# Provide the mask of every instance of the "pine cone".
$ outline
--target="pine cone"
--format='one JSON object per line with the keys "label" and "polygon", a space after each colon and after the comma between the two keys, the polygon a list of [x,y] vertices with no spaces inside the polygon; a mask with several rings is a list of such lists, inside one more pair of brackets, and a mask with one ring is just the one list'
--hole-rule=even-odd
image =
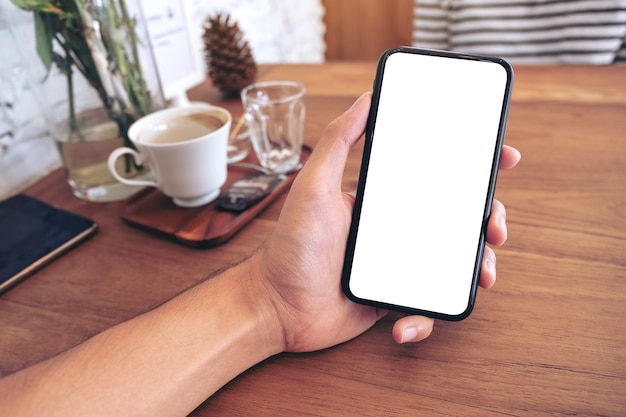
{"label": "pine cone", "polygon": [[248,44],[243,38],[243,34],[236,22],[231,24],[229,15],[224,16],[219,13],[214,16],[209,16],[205,21],[203,38],[206,62],[209,76],[215,86],[221,91],[224,96],[238,96],[242,89],[252,83],[256,79],[257,67]]}

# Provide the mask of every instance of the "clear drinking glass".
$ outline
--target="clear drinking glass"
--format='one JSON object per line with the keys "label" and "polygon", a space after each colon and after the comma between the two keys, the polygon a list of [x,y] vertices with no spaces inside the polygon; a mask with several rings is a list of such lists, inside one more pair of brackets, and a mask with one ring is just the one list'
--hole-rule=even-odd
{"label": "clear drinking glass", "polygon": [[250,138],[253,148],[261,166],[275,173],[284,173],[290,171],[299,164],[301,155],[304,135],[305,106],[304,101],[305,87],[301,83],[289,81],[273,81],[252,84],[244,89],[241,94],[243,104],[250,133]]}

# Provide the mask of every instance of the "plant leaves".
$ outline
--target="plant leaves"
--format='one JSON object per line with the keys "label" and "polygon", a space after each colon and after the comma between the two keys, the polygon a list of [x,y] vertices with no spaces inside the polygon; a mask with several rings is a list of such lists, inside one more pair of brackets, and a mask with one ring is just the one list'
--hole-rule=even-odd
{"label": "plant leaves", "polygon": [[51,5],[51,0],[10,0],[14,5],[25,10],[32,11],[38,11],[48,7]]}
{"label": "plant leaves", "polygon": [[48,73],[49,72],[52,64],[52,54],[53,46],[52,42],[54,34],[54,29],[48,25],[48,21],[45,14],[35,12],[34,16],[36,43],[36,51]]}

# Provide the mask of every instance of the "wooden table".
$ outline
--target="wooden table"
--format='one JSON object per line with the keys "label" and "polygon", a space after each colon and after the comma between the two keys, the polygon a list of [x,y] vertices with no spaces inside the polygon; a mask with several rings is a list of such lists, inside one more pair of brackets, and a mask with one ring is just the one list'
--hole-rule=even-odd
{"label": "wooden table", "polygon": [[[193,415],[232,416],[254,415],[499,416],[585,415],[625,416],[626,408],[626,67],[518,67],[506,140],[521,150],[524,157],[517,169],[500,174],[496,196],[508,205],[509,242],[498,251],[498,284],[490,291],[481,290],[472,317],[460,323],[437,322],[433,335],[422,343],[399,347],[390,339],[391,315],[354,341],[312,354],[280,354],[244,373],[205,402]],[[94,204],[72,197],[62,171],[56,171],[25,191],[30,195],[93,218],[102,226],[98,235],[0,297],[0,374],[5,374],[60,352],[90,336],[158,304],[201,279],[207,273],[238,260],[258,247],[273,228],[285,196],[280,198],[225,245],[209,250],[192,249],[151,235],[122,223],[118,216],[119,203]],[[313,146],[325,125],[350,105],[355,97],[372,85],[375,62],[261,67],[260,78],[302,80],[307,86],[306,142]],[[191,99],[212,101],[230,107],[236,118],[242,111],[238,100],[225,101],[206,84],[190,92]],[[345,189],[355,188],[361,148],[354,149],[344,179]]]}

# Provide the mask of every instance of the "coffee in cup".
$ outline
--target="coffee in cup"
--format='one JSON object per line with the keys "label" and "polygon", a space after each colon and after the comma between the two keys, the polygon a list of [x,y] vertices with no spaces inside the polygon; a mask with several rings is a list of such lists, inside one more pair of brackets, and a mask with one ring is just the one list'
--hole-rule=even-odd
{"label": "coffee in cup", "polygon": [[141,143],[162,144],[176,143],[198,138],[213,133],[225,124],[223,120],[213,114],[207,113],[193,113],[191,114],[184,114],[167,121],[167,127],[163,130],[156,129],[138,133],[137,142]]}
{"label": "coffee in cup", "polygon": [[[127,147],[118,148],[111,153],[108,160],[108,168],[118,181],[132,185],[157,187],[166,195],[172,198],[175,204],[184,207],[194,207],[206,204],[214,200],[218,196],[227,176],[227,145],[231,122],[231,116],[227,109],[203,103],[193,103],[187,106],[164,109],[143,117],[132,124],[128,132],[129,138],[137,150]],[[150,168],[155,180],[135,180],[122,177],[115,168],[116,159],[126,154],[131,155],[137,164],[141,165],[145,162]]]}

